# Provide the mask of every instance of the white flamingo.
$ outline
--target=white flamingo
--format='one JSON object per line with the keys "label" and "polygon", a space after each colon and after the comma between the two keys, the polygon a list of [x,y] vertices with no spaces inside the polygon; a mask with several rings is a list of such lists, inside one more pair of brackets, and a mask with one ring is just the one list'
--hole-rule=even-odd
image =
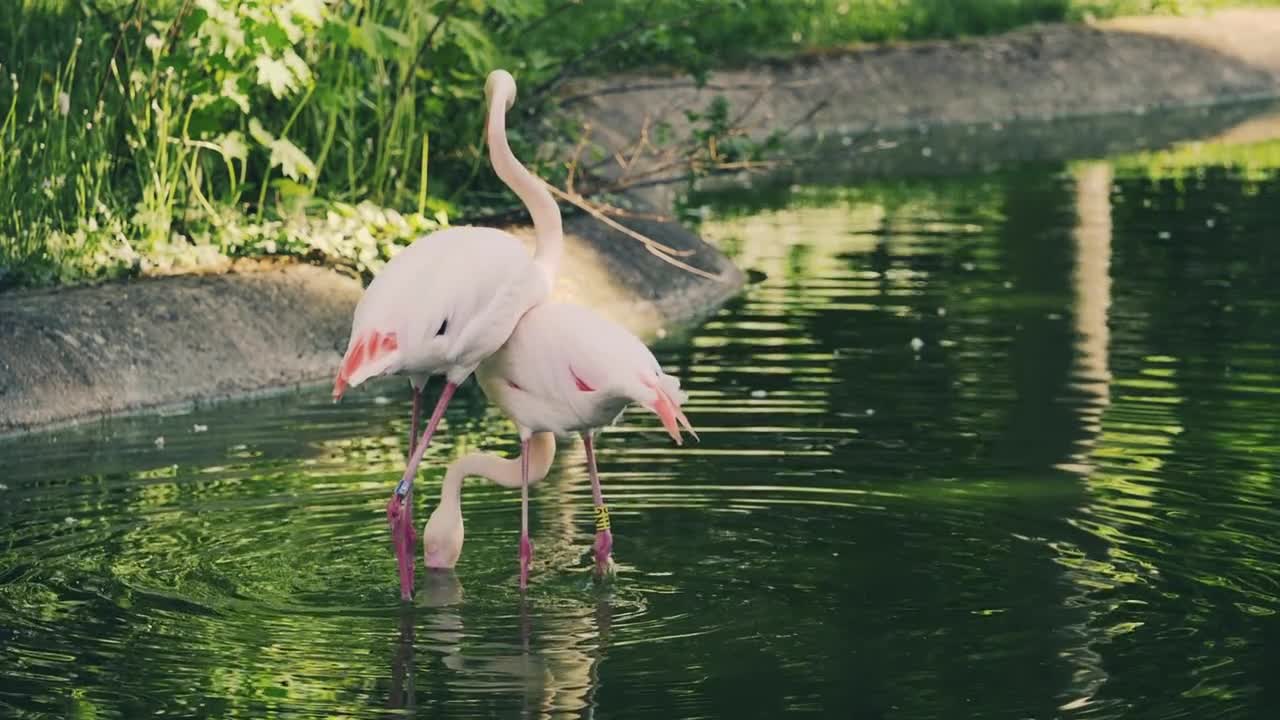
{"label": "white flamingo", "polygon": [[[463,480],[469,476],[481,476],[501,486],[514,489],[522,487],[521,472],[522,459],[507,459],[489,453],[475,452],[458,459],[448,467],[442,483],[439,502],[426,523],[423,533],[424,564],[429,568],[442,569],[453,568],[458,561],[463,546],[464,526],[460,503]],[[555,451],[554,434],[545,432],[534,434],[524,455],[529,458],[530,485],[534,484],[544,478],[550,469]]]}
{"label": "white flamingo", "polygon": [[[555,201],[539,179],[522,166],[511,151],[505,134],[505,113],[513,104],[517,93],[513,77],[501,69],[489,74],[485,87],[488,106],[485,131],[491,161],[497,174],[523,201],[534,219],[537,249],[531,258],[520,239],[491,227],[462,227],[445,229],[420,238],[389,261],[368,286],[355,310],[350,341],[332,390],[336,402],[346,390],[372,377],[395,374],[411,379],[413,402],[409,463],[388,504],[387,514],[398,561],[402,599],[410,599],[413,589],[415,535],[412,520],[412,487],[416,469],[454,392],[483,360],[499,349],[526,311],[549,296],[563,251],[562,219]],[[426,379],[441,373],[447,381],[420,440],[416,439]]]}
{"label": "white flamingo", "polygon": [[677,445],[682,443],[680,425],[697,437],[681,409],[685,397],[678,379],[663,372],[653,354],[634,334],[585,307],[569,304],[542,304],[525,314],[503,347],[479,366],[475,375],[486,395],[518,425],[522,444],[519,460],[504,460],[491,455],[469,454],[447,470],[441,501],[424,527],[424,554],[427,567],[452,567],[460,554],[464,537],[459,494],[462,477],[469,474],[485,476],[503,486],[521,487],[520,588],[525,589],[533,551],[528,534],[528,488],[547,474],[555,446],[551,435],[582,434],[595,509],[597,532],[594,547],[598,569],[609,568],[612,545],[611,524],[597,473],[593,437],[595,431],[614,422],[628,405],[635,402],[654,412]]}

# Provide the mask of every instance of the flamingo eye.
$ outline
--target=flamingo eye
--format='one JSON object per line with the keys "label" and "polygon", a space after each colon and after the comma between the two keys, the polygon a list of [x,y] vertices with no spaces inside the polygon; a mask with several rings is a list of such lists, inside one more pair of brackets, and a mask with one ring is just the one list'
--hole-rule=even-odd
{"label": "flamingo eye", "polygon": [[442,323],[435,335],[437,336],[441,336],[445,334],[447,330],[448,321],[447,317]]}

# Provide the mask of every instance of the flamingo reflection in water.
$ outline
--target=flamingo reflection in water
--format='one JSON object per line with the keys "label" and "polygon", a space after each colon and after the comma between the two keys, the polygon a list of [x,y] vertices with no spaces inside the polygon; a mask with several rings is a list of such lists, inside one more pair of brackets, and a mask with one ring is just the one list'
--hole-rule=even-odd
{"label": "flamingo reflection in water", "polygon": [[[485,631],[465,628],[462,586],[453,570],[428,570],[415,604],[403,605],[398,615],[399,633],[392,655],[390,692],[386,704],[391,709],[416,711],[420,699],[430,707],[449,702],[450,693],[427,691],[455,685],[473,690],[479,683],[500,691],[518,691],[522,699],[521,717],[580,712],[594,705],[598,685],[599,663],[604,659],[612,620],[614,596],[606,590],[596,593],[593,612],[569,612],[558,602],[542,618],[526,596],[520,596],[518,616],[505,616]],[[415,649],[427,651],[418,654],[429,662],[439,657],[441,667],[415,668]],[[430,679],[428,686],[416,689],[414,681],[422,676]],[[511,623],[516,626],[518,640],[511,641]],[[535,627],[547,631],[539,643]],[[501,639],[486,636],[490,631]]]}

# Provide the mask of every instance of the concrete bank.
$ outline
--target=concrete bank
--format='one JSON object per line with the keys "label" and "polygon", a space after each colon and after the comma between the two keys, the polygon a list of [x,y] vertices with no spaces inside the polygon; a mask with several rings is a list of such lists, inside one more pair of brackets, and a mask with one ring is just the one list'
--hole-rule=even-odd
{"label": "concrete bank", "polygon": [[[359,280],[324,268],[294,263],[273,269],[214,275],[148,279],[90,287],[0,294],[0,436],[51,426],[177,404],[217,400],[331,378],[346,345],[353,309],[362,292]],[[632,220],[630,225],[661,242],[693,253],[684,260],[720,276],[715,282],[673,268],[652,255],[637,242],[584,216],[566,221],[566,252],[555,297],[589,304],[647,337],[660,334],[665,327],[697,320],[740,290],[743,276],[723,255],[678,225]],[[532,246],[532,228],[507,228]]]}
{"label": "concrete bank", "polygon": [[[1195,17],[1125,18],[1096,24],[1036,26],[993,37],[879,46],[813,55],[792,61],[713,73],[701,89],[686,78],[634,75],[576,82],[566,93],[564,108],[591,125],[591,138],[628,164],[614,163],[603,170],[612,179],[643,176],[648,171],[672,164],[673,154],[655,143],[653,129],[664,123],[673,137],[687,137],[691,124],[685,113],[703,111],[716,96],[727,99],[734,126],[759,139],[779,130],[787,132],[789,154],[811,152],[821,164],[863,165],[877,160],[860,150],[886,136],[982,125],[997,128],[987,151],[1003,152],[999,138],[1010,126],[1113,115],[1150,117],[1152,142],[1176,140],[1157,111],[1280,97],[1280,9],[1242,9]],[[670,202],[673,189],[644,188],[645,199],[659,207]],[[1091,137],[1101,142],[1106,135],[1078,133],[1071,141],[1087,150]],[[1037,148],[1024,144],[1018,150],[1023,160],[1032,157]]]}
{"label": "concrete bank", "polygon": [[[633,163],[605,167],[604,174],[616,178],[654,168],[671,159],[648,145],[633,153],[645,127],[668,122],[678,138],[689,125],[683,111],[703,109],[716,94],[728,98],[737,124],[758,137],[778,129],[839,149],[845,137],[862,143],[882,132],[1140,111],[1280,96],[1280,52],[1270,39],[1280,36],[1280,11],[1249,10],[1195,19],[1130,19],[1093,26],[1046,26],[981,39],[870,48],[715,74],[704,89],[676,79],[637,76],[577,83],[566,90],[564,109],[591,123],[594,140]],[[0,435],[162,406],[227,398],[331,377],[343,348],[360,286],[357,280],[322,268],[294,265],[265,271],[147,280],[89,288],[0,294]],[[557,295],[593,305],[646,336],[709,313],[740,289],[743,275],[720,253],[675,223],[624,221],[657,240],[694,253],[687,261],[719,276],[715,282],[678,271],[646,252],[642,246],[586,216],[566,222],[568,249]],[[663,210],[670,208],[673,190],[645,188],[635,198]],[[895,167],[935,163],[941,158],[913,152],[880,158]],[[824,158],[848,165],[864,163],[825,150]],[[513,228],[522,238],[531,239],[529,228]]]}

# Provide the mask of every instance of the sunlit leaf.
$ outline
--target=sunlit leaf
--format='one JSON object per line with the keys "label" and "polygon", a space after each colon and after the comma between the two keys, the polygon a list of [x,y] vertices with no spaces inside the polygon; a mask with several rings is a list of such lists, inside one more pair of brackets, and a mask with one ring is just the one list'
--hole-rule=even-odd
{"label": "sunlit leaf", "polygon": [[[235,130],[223,134],[214,139],[214,143],[218,145],[224,155],[231,159],[235,159],[243,161],[247,158],[248,152],[248,148],[244,136],[241,132]],[[251,128],[256,121],[257,120],[251,120]]]}
{"label": "sunlit leaf", "polygon": [[211,50],[222,53],[231,58],[245,46],[245,36],[239,20],[232,11],[224,7],[216,0],[196,0],[196,6],[205,13],[206,19],[199,27],[198,36],[207,38]]}
{"label": "sunlit leaf", "polygon": [[311,72],[306,62],[291,49],[285,51],[283,58],[284,64],[298,81],[303,84],[309,84],[311,80]]}
{"label": "sunlit leaf", "polygon": [[305,153],[286,138],[279,138],[270,144],[271,154],[270,159],[271,167],[280,166],[282,171],[286,176],[297,180],[314,177],[316,169],[314,163]]}
{"label": "sunlit leaf", "polygon": [[305,213],[307,206],[313,195],[311,188],[307,185],[288,178],[278,178],[270,182],[271,187],[275,190],[277,203],[280,211],[287,215]]}
{"label": "sunlit leaf", "polygon": [[[283,34],[285,43],[294,44],[301,40],[303,35],[302,30],[293,20],[292,14],[282,7],[275,10],[275,27]],[[276,38],[277,44],[280,38]]]}
{"label": "sunlit leaf", "polygon": [[257,81],[259,85],[268,86],[275,98],[282,98],[297,89],[295,77],[288,66],[284,62],[266,54],[261,54],[255,58],[254,63],[258,72]]}
{"label": "sunlit leaf", "polygon": [[239,76],[229,76],[223,80],[221,88],[221,96],[229,100],[237,106],[242,112],[247,114],[250,111],[249,98],[239,87]]}
{"label": "sunlit leaf", "polygon": [[192,109],[199,110],[209,106],[221,99],[221,95],[214,95],[210,93],[197,93],[192,99]]}
{"label": "sunlit leaf", "polygon": [[295,18],[300,17],[317,26],[323,23],[326,9],[324,0],[290,0],[286,5],[286,11]]}

